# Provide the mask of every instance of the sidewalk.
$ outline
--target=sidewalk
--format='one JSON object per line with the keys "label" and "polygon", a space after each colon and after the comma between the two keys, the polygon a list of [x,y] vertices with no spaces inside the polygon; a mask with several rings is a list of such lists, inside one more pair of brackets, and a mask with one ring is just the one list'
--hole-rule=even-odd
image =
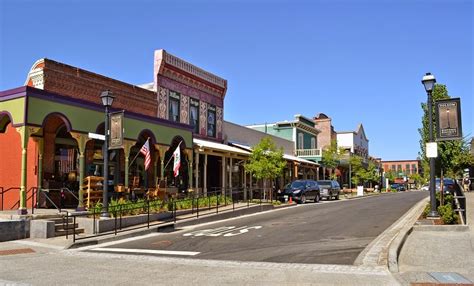
{"label": "sidewalk", "polygon": [[467,218],[467,226],[433,226],[415,225],[412,232],[408,236],[403,246],[398,258],[399,273],[402,279],[402,283],[408,285],[413,285],[413,283],[427,283],[440,284],[441,282],[454,284],[455,283],[463,284],[470,283],[474,286],[474,193],[465,193],[466,198]]}

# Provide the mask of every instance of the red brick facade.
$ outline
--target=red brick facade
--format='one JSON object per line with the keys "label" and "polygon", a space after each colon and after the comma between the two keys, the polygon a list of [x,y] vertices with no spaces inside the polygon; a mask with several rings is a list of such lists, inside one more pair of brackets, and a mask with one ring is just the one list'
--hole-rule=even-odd
{"label": "red brick facade", "polygon": [[[116,97],[114,101],[113,107],[145,115],[156,117],[158,107],[157,102],[156,93],[139,87],[116,80],[97,74],[71,66],[48,59],[45,59],[37,65],[33,67],[27,85],[39,88],[65,96],[84,100],[102,105],[99,95],[105,90],[111,90]],[[34,73],[41,79],[36,83]]]}
{"label": "red brick facade", "polygon": [[403,175],[408,175],[416,173],[420,174],[421,172],[421,162],[418,160],[396,160],[392,161],[381,161],[382,167],[385,173],[391,171],[397,174],[401,172],[405,174]]}
{"label": "red brick facade", "polygon": [[331,145],[331,141],[333,141],[337,140],[337,135],[332,125],[332,121],[329,117],[324,114],[320,113],[315,117],[313,119],[316,125],[315,127],[321,132],[318,135],[317,141],[318,143],[318,147],[323,149],[330,146]]}

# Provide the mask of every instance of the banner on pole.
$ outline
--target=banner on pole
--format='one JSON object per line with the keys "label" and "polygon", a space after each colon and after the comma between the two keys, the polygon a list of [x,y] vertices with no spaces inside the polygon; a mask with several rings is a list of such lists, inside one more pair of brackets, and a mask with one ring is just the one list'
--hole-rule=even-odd
{"label": "banner on pole", "polygon": [[437,136],[436,141],[455,140],[462,139],[462,130],[461,115],[460,98],[455,98],[451,99],[441,100],[436,101],[435,105],[436,115]]}
{"label": "banner on pole", "polygon": [[109,146],[109,150],[114,149],[122,149],[123,147],[123,135],[124,131],[123,124],[124,115],[124,111],[119,111],[121,112],[110,113],[110,129]]}

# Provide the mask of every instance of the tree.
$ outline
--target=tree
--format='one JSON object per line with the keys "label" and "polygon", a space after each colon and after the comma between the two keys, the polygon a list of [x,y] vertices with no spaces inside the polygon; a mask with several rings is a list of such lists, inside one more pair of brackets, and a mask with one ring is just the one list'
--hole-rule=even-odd
{"label": "tree", "polygon": [[349,162],[351,166],[351,170],[352,174],[351,175],[351,182],[357,186],[361,184],[364,180],[364,178],[366,175],[366,171],[364,167],[363,166],[362,159],[360,156],[355,155],[351,156]]}
{"label": "tree", "polygon": [[[338,148],[337,146],[337,142],[336,140],[332,140],[330,146],[325,147],[322,154],[322,161],[321,161],[324,166],[331,169],[335,169],[339,166],[341,158],[345,151],[344,148]],[[337,177],[336,172],[331,173],[331,179],[335,180]]]}
{"label": "tree", "polygon": [[251,154],[249,160],[245,165],[246,171],[251,172],[258,179],[263,179],[264,185],[264,189],[266,189],[266,179],[274,179],[281,175],[286,165],[286,161],[283,157],[283,148],[277,149],[273,141],[270,137],[265,137],[256,145],[255,145]]}
{"label": "tree", "polygon": [[388,170],[387,172],[386,170],[384,177],[390,181],[388,182],[393,182],[396,177],[397,177],[394,171],[390,170]]}
{"label": "tree", "polygon": [[[470,165],[474,164],[474,158],[469,152],[469,146],[466,140],[455,140],[438,142],[438,156],[435,160],[436,164],[435,175],[440,176],[442,169],[447,176],[453,177],[462,175],[462,170]],[[419,154],[422,160],[422,164],[425,178],[429,177],[429,160],[426,156],[425,144],[429,141],[429,129],[428,110],[427,103],[420,103],[423,110],[422,127],[418,129],[420,136],[420,150]],[[432,95],[433,102],[443,99],[449,99],[448,91],[445,85],[439,84],[435,84]],[[434,137],[436,136],[435,132],[436,128],[435,106],[433,103],[432,113],[433,125],[433,131]]]}

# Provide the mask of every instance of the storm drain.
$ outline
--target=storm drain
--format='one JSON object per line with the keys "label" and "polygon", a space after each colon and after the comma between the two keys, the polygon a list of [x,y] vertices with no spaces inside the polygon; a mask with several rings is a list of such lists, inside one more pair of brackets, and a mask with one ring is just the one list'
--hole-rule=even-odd
{"label": "storm drain", "polygon": [[14,249],[4,250],[0,250],[0,256],[12,255],[23,254],[31,253],[35,253],[35,251],[33,249],[29,248],[22,248],[18,249]]}

